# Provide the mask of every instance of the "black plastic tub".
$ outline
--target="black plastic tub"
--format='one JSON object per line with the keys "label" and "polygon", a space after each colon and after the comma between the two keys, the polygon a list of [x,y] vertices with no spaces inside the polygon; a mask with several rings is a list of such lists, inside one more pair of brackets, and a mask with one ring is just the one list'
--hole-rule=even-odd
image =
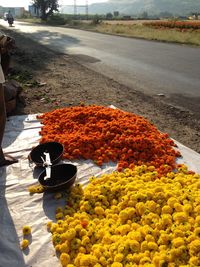
{"label": "black plastic tub", "polygon": [[38,166],[44,166],[44,164],[42,158],[44,158],[44,152],[49,153],[52,165],[56,164],[62,159],[63,151],[64,153],[64,148],[62,144],[57,142],[45,142],[47,143],[43,143],[33,148],[29,155],[29,159],[30,163],[35,163],[37,167]]}
{"label": "black plastic tub", "polygon": [[67,189],[68,189],[72,186],[76,179],[77,175],[77,168],[75,165],[71,164],[59,164],[51,167],[51,178],[45,178],[46,174],[46,169],[42,172],[40,174],[38,178],[39,183],[46,189],[44,190],[53,191]]}

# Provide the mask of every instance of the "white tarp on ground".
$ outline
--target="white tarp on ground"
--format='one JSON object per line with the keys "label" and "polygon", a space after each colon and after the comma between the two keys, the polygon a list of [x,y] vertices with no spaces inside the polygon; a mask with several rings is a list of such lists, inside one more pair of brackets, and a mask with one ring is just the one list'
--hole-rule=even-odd
{"label": "white tarp on ground", "polygon": [[[46,223],[50,220],[54,220],[55,212],[55,208],[62,204],[62,200],[54,200],[54,193],[35,194],[30,196],[27,187],[37,182],[37,172],[29,164],[27,157],[32,147],[38,145],[39,139],[39,131],[41,126],[40,122],[36,119],[36,115],[29,115],[27,116],[16,116],[10,117],[7,123],[4,138],[3,146],[5,151],[18,158],[19,162],[11,166],[0,168],[0,267],[39,267],[60,266],[59,262],[56,256],[51,240],[51,235],[46,228]],[[78,167],[78,173],[76,181],[85,185],[88,181],[88,178],[93,175],[98,176],[106,172],[110,172],[116,169],[116,165],[112,164],[108,164],[102,168],[98,167],[90,161],[73,161]],[[193,171],[200,173],[200,154],[199,154],[177,142],[176,142],[183,157],[179,162],[184,163]],[[30,239],[30,248],[23,252],[20,249],[20,243],[22,239],[22,227],[25,225],[30,225],[32,229],[32,235]]]}

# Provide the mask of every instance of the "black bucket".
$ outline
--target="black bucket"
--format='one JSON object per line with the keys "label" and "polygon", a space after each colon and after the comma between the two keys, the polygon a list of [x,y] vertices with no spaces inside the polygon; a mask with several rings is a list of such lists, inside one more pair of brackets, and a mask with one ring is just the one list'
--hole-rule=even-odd
{"label": "black bucket", "polygon": [[75,181],[77,174],[77,168],[75,165],[71,164],[59,164],[51,167],[51,178],[44,179],[46,175],[46,170],[45,170],[42,172],[40,174],[38,178],[39,183],[47,190],[50,191],[54,191],[64,189],[68,189],[72,186]]}
{"label": "black bucket", "polygon": [[30,162],[34,162],[36,165],[37,166],[43,166],[44,163],[43,162],[42,158],[44,158],[44,152],[48,153],[50,154],[50,158],[52,165],[57,164],[62,158],[62,154],[63,156],[64,149],[63,145],[57,142],[47,142],[42,144],[41,144],[33,148],[28,157]]}

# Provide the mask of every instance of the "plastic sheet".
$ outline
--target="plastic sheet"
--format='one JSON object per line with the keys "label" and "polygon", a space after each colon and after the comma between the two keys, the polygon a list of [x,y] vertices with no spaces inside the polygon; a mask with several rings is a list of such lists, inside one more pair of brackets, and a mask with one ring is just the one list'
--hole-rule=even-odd
{"label": "plastic sheet", "polygon": [[[51,240],[51,235],[46,228],[46,223],[50,220],[55,220],[55,208],[63,204],[62,200],[55,200],[53,193],[36,194],[30,195],[28,191],[28,187],[36,183],[39,171],[34,168],[34,165],[29,165],[28,155],[33,147],[39,144],[39,133],[41,126],[40,122],[36,118],[36,114],[25,116],[16,116],[10,117],[7,123],[3,143],[4,151],[9,153],[20,160],[18,163],[7,167],[0,168],[0,267],[38,267],[61,266],[57,258]],[[86,185],[90,176],[99,176],[104,173],[109,173],[116,169],[116,164],[112,163],[106,164],[101,168],[97,166],[91,160],[83,161],[73,161],[73,163],[79,167],[76,182]],[[200,173],[200,155],[192,150],[175,141],[184,158],[179,159],[179,163],[185,163],[193,171]],[[32,234],[29,239],[30,243],[29,248],[22,252],[20,248],[20,243],[23,237],[21,228],[25,225],[30,225],[32,230]]]}

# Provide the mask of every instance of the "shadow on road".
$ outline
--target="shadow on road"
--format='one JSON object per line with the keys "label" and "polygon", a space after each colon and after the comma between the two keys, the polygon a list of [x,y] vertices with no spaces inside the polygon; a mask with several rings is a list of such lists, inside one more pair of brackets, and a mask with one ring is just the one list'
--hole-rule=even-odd
{"label": "shadow on road", "polygon": [[[67,48],[68,48],[77,44],[81,42],[76,38],[74,38],[65,34],[61,34],[57,32],[50,32],[46,30],[44,31],[38,31],[38,33],[34,34],[34,39],[32,33],[22,33],[4,27],[0,25],[0,31],[14,38],[15,39],[17,48],[16,49],[12,56],[14,61],[21,62],[21,67],[29,65],[31,69],[35,69],[36,70],[41,69],[45,69],[45,68],[49,61],[56,57],[56,58],[63,57],[63,54],[67,53]],[[42,44],[37,42],[41,42],[43,39]],[[56,47],[57,52],[54,51]],[[39,27],[41,26],[36,26]]]}
{"label": "shadow on road", "polygon": [[[56,74],[53,67],[49,68],[49,65],[59,68],[56,64],[63,61],[63,55],[66,59],[70,57],[66,55],[68,48],[79,43],[80,41],[67,35],[56,32],[50,32],[47,30],[38,31],[38,33],[34,34],[34,40],[31,38],[33,37],[31,33],[21,33],[15,30],[10,29],[4,27],[0,25],[0,32],[1,32],[14,38],[16,43],[16,49],[12,52],[11,59],[11,70],[9,79],[13,79],[20,83],[24,90],[31,90],[36,93],[38,90],[42,92],[43,88],[38,87],[37,81],[34,80],[35,75],[40,78],[40,73],[52,73],[52,76]],[[19,103],[18,108],[18,114],[24,114],[24,103]],[[9,115],[16,115],[16,113],[14,112]],[[24,102],[28,105],[28,104],[25,98]],[[43,44],[38,43],[42,40]],[[41,79],[38,80],[43,80],[41,74]],[[29,87],[26,87],[28,83]],[[40,99],[43,97],[39,97]]]}

